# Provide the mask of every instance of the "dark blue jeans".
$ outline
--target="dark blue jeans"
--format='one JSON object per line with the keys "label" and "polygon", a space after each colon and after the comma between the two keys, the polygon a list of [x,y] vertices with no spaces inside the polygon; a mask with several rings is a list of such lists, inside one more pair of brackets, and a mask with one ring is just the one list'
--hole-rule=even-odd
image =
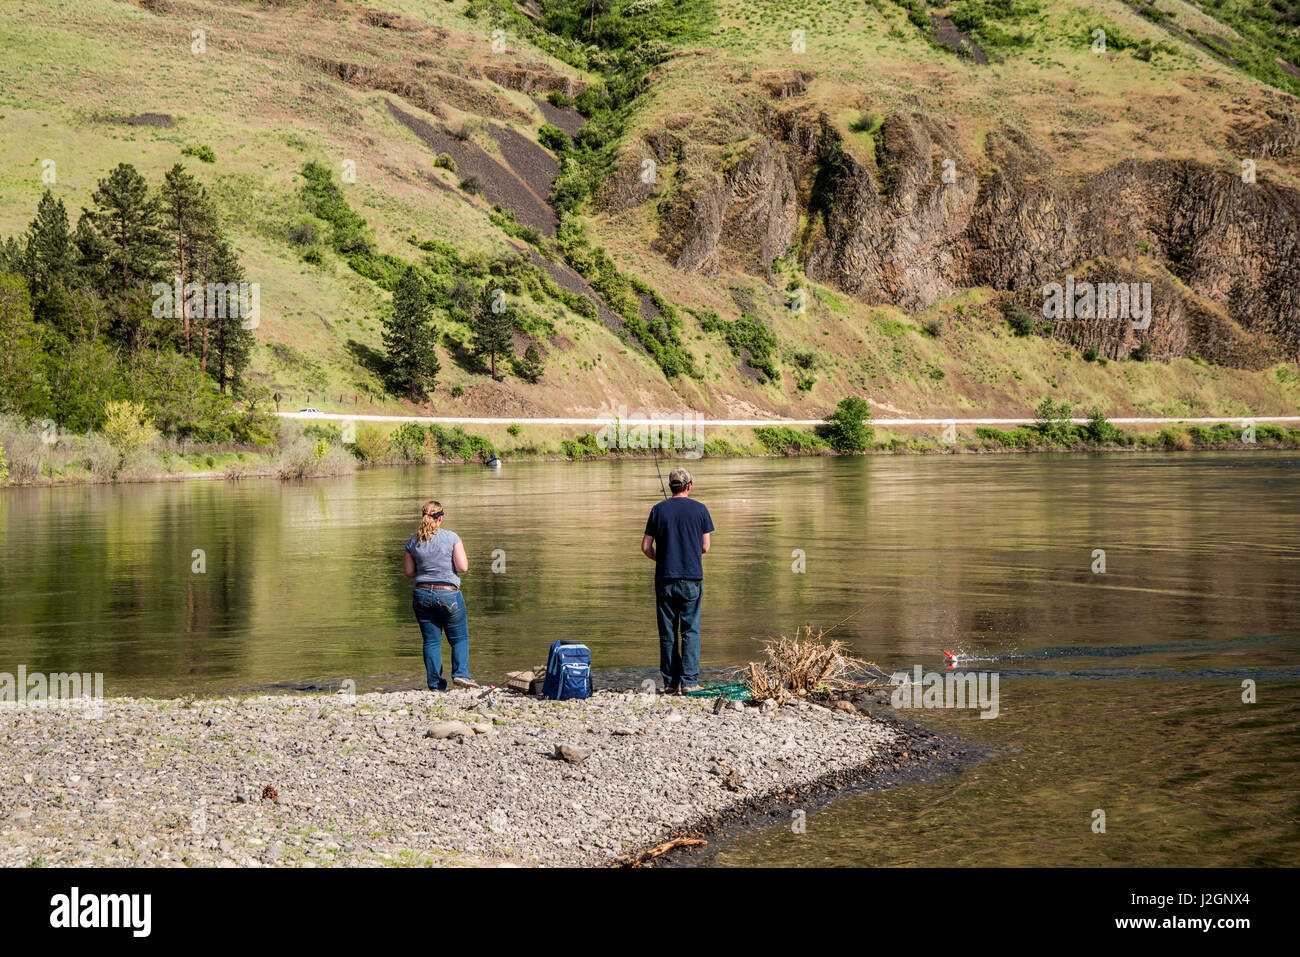
{"label": "dark blue jeans", "polygon": [[[700,661],[700,609],[702,593],[702,581],[682,579],[668,579],[656,583],[657,616],[661,655],[661,672],[665,690],[698,684]],[[677,636],[680,628],[680,642]]]}
{"label": "dark blue jeans", "polygon": [[448,687],[442,676],[442,659],[441,655],[442,635],[444,631],[451,649],[452,678],[461,677],[469,678],[467,610],[462,593],[458,590],[415,588],[413,595],[413,610],[423,636],[423,654],[426,667],[427,685],[430,690],[441,691]]}

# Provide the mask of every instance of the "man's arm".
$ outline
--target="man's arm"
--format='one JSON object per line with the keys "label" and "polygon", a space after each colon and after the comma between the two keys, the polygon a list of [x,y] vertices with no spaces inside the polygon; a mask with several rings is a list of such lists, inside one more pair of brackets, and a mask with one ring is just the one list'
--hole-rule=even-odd
{"label": "man's arm", "polygon": [[642,553],[648,558],[653,561],[657,561],[655,546],[655,540],[653,536],[649,534],[644,534],[641,546]]}
{"label": "man's arm", "polygon": [[702,534],[702,553],[707,553],[710,548],[710,539],[711,533],[707,532]]}

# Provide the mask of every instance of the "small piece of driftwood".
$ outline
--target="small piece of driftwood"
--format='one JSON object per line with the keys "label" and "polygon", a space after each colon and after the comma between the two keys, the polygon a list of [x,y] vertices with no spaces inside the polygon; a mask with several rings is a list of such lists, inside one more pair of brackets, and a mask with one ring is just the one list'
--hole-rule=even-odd
{"label": "small piece of driftwood", "polygon": [[642,851],[627,862],[628,866],[635,867],[643,865],[664,854],[679,847],[707,845],[708,841],[698,838],[678,838],[660,844]]}

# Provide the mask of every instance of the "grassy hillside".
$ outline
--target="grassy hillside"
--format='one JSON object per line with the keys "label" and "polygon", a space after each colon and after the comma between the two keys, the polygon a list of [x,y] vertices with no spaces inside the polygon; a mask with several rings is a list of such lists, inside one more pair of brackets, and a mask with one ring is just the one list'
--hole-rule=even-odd
{"label": "grassy hillside", "polygon": [[[250,279],[261,284],[261,316],[249,379],[282,397],[281,408],[515,416],[690,407],[714,415],[820,415],[846,394],[867,396],[880,414],[1023,414],[1047,393],[1123,415],[1268,414],[1300,408],[1300,378],[1293,363],[1248,371],[1181,358],[1171,362],[1095,361],[1056,339],[1012,334],[999,293],[974,288],[912,313],[887,302],[864,302],[803,276],[798,248],[758,269],[732,262],[707,275],[676,270],[658,244],[678,162],[721,173],[753,146],[752,116],[773,106],[772,86],[793,82],[865,161],[876,153],[880,117],[896,109],[941,116],[957,142],[978,154],[990,130],[1011,123],[1052,153],[1052,177],[1082,176],[1129,158],[1193,157],[1236,170],[1240,138],[1279,109],[1294,110],[1289,71],[1261,66],[1264,51],[1281,58],[1294,40],[1294,23],[1271,24],[1242,5],[1156,0],[1165,18],[1120,2],[960,2],[943,7],[889,2],[615,2],[608,17],[632,25],[658,7],[679,12],[646,62],[611,66],[610,55],[634,48],[588,45],[580,21],[565,22],[557,5],[455,0],[216,2],[205,0],[3,0],[0,4],[0,237],[25,230],[45,189],[64,201],[73,218],[109,169],[130,162],[152,183],[179,160],[208,186]],[[429,400],[413,403],[384,387],[380,320],[392,297],[383,263],[418,263],[438,290],[507,276],[522,307],[514,348],[538,344],[545,369],[536,385],[511,372],[494,382],[467,353],[472,333],[445,299],[433,296],[441,371]],[[659,168],[653,201],[621,209],[599,201],[604,184],[664,130],[686,131],[694,146]],[[336,227],[304,196],[302,171],[309,162],[325,166],[373,237],[373,250],[359,259],[333,242]],[[562,184],[587,176],[594,196],[562,214],[559,233],[547,222],[551,163]],[[1260,178],[1298,186],[1295,154],[1258,157]],[[536,146],[543,125],[567,127],[578,143],[566,158]],[[646,77],[614,103],[583,90],[617,92],[621,72]],[[665,375],[675,339],[694,374]],[[584,142],[574,98],[605,132]],[[806,312],[787,308],[792,286],[806,290]],[[1104,54],[1089,45],[1098,27],[1111,39]]]}

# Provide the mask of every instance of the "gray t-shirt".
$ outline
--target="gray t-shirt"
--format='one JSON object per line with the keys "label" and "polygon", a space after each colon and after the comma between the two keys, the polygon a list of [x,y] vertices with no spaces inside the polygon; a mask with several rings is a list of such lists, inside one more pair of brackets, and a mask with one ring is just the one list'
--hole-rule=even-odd
{"label": "gray t-shirt", "polygon": [[420,545],[417,535],[412,535],[406,545],[406,551],[412,555],[416,570],[414,581],[416,584],[425,583],[459,585],[461,581],[455,571],[452,557],[454,548],[461,540],[455,532],[447,529],[441,529]]}

